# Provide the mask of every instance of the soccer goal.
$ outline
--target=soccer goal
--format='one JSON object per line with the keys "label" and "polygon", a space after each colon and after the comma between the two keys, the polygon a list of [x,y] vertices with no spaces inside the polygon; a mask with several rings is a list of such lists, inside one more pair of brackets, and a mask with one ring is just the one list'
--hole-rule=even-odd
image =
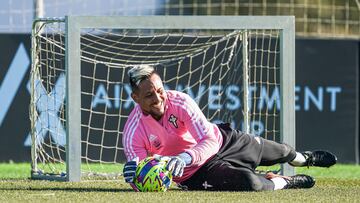
{"label": "soccer goal", "polygon": [[[294,98],[295,80],[295,18],[287,16],[135,16],[121,17],[68,16],[63,19],[38,19],[34,21],[32,35],[31,103],[30,112],[32,139],[32,178],[71,181],[78,181],[88,179],[116,179],[121,176],[122,164],[125,160],[121,143],[124,124],[134,105],[130,96],[131,90],[128,83],[127,72],[132,65],[149,64],[155,67],[163,79],[166,88],[185,92],[195,99],[209,120],[213,122],[228,122],[234,127],[258,136],[295,146],[295,102]],[[282,171],[288,175],[294,174],[294,169],[285,164]]]}

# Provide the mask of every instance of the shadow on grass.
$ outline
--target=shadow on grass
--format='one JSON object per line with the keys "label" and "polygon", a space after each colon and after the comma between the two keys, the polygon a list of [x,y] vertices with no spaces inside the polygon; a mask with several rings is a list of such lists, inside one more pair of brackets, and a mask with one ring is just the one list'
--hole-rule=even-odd
{"label": "shadow on grass", "polygon": [[103,183],[89,182],[83,181],[85,182],[69,182],[49,180],[43,181],[45,180],[34,180],[24,178],[26,179],[0,179],[0,191],[58,191],[81,192],[133,192],[133,189],[122,184],[118,182],[112,182],[106,185]]}
{"label": "shadow on grass", "polygon": [[78,192],[134,192],[132,189],[128,188],[129,189],[120,188],[116,189],[112,188],[79,188],[81,187],[75,188],[64,188],[46,187],[41,188],[29,187],[25,187],[19,188],[17,185],[16,187],[2,188],[0,188],[0,191],[6,191],[4,190],[13,191],[23,191],[21,190],[28,191],[59,191]]}

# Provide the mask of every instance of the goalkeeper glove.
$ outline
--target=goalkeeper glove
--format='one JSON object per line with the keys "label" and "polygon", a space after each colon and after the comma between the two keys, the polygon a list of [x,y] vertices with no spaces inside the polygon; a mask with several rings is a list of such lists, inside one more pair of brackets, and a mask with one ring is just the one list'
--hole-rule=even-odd
{"label": "goalkeeper glove", "polygon": [[124,177],[125,181],[125,182],[129,183],[132,188],[136,191],[139,191],[135,184],[134,183],[134,179],[136,175],[136,169],[140,158],[136,157],[134,159],[128,162],[124,165],[123,172]]}
{"label": "goalkeeper glove", "polygon": [[183,174],[184,168],[186,164],[184,160],[183,160],[178,156],[173,156],[175,157],[170,157],[170,159],[166,167],[167,170],[171,171],[173,176],[176,177],[181,177]]}
{"label": "goalkeeper glove", "polygon": [[[192,161],[192,157],[187,153],[182,153],[177,156],[158,156],[157,158],[161,159],[162,160],[167,160],[168,162],[166,166],[167,171],[171,171],[173,176],[176,177],[180,177],[183,175],[184,169],[186,165],[190,165]],[[155,156],[156,158],[156,155]]]}

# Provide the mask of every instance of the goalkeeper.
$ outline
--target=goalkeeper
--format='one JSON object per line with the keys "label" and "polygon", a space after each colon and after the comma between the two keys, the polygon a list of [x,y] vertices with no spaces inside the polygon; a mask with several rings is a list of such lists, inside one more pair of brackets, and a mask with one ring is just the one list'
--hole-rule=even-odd
{"label": "goalkeeper", "polygon": [[247,134],[231,128],[228,124],[213,124],[209,122],[193,99],[185,93],[171,90],[165,90],[161,78],[152,66],[140,65],[130,69],[128,73],[132,90],[131,96],[137,104],[130,114],[124,128],[123,140],[124,151],[128,161],[124,167],[124,173],[125,181],[129,183],[134,187],[133,181],[137,162],[133,159],[143,159],[149,156],[159,155],[171,160],[167,163],[167,169],[172,172],[174,182],[190,190],[219,190],[252,191],[273,190],[291,188],[310,188],[315,184],[315,180],[311,177],[304,174],[287,177],[271,173],[265,174],[258,174],[255,170],[257,166],[267,166],[279,163],[288,163],[294,166],[309,166],[330,167],[336,163],[336,157],[328,151],[297,152],[290,146]]}

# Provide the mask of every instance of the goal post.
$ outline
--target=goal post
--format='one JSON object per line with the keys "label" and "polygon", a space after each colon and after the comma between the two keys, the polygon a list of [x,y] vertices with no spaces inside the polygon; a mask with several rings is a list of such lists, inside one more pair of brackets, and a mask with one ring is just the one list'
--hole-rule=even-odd
{"label": "goal post", "polygon": [[[70,181],[80,181],[84,176],[122,173],[117,165],[111,172],[82,171],[85,163],[89,169],[93,164],[100,163],[102,168],[110,167],[120,162],[122,128],[126,120],[131,104],[128,95],[126,72],[131,65],[142,64],[150,64],[156,66],[164,81],[165,86],[186,92],[192,95],[210,121],[233,122],[234,126],[251,133],[258,130],[258,135],[295,146],[295,18],[291,16],[66,16],[65,19],[39,19],[33,23],[32,46],[31,97],[30,112],[32,139],[32,178]],[[294,175],[294,169],[285,163],[283,173],[287,175]],[[260,130],[254,127],[253,123],[262,123]],[[106,145],[113,142],[114,146]]]}

